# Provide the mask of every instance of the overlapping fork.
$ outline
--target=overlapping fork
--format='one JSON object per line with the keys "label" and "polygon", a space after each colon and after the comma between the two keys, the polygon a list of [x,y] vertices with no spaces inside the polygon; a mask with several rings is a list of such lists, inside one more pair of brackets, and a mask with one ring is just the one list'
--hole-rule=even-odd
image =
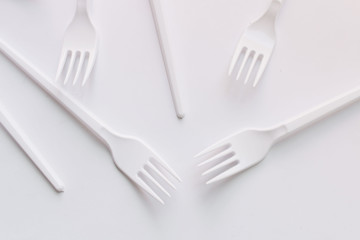
{"label": "overlapping fork", "polygon": [[97,50],[97,36],[96,31],[89,17],[87,9],[87,0],[77,0],[77,8],[73,19],[68,27],[64,37],[62,49],[56,77],[56,81],[62,79],[65,85],[70,79],[74,86],[78,80],[81,79],[81,85],[84,86],[90,76],[95,62]]}
{"label": "overlapping fork", "polygon": [[[231,77],[238,62],[240,65],[236,78],[238,81],[242,75],[246,73],[244,84],[247,84],[254,76],[253,87],[254,87],[258,84],[269,61],[273,51],[276,42],[275,29],[274,30],[276,17],[281,5],[284,0],[273,0],[269,8],[262,17],[248,27],[239,42],[236,49],[231,62],[228,74]],[[247,62],[251,66],[246,70]]]}
{"label": "overlapping fork", "polygon": [[164,204],[161,192],[169,196],[168,188],[175,188],[172,180],[182,181],[166,162],[161,159],[148,145],[139,139],[131,136],[120,135],[109,128],[78,103],[73,97],[54,85],[48,78],[35,68],[18,53],[6,44],[0,40],[0,51],[21,69],[36,83],[60,104],[100,140],[101,140],[111,153],[115,164],[126,176],[158,201]]}

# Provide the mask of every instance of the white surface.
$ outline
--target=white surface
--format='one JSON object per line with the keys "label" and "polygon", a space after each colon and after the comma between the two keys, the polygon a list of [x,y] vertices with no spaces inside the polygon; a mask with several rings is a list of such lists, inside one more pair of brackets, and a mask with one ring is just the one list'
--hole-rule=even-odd
{"label": "white surface", "polygon": [[[0,99],[47,159],[67,187],[63,194],[56,193],[4,130],[0,129],[0,239],[137,239],[211,239],[360,239],[360,208],[359,175],[360,107],[358,103],[276,146],[260,165],[219,185],[207,187],[201,181],[192,156],[208,145],[234,132],[247,127],[267,127],[294,116],[360,84],[360,3],[355,0],[320,0],[286,1],[277,24],[278,45],[260,84],[254,91],[245,90],[240,83],[235,83],[225,78],[231,56],[244,28],[267,8],[268,0],[202,0],[162,1],[175,69],[187,114],[186,119],[179,121],[175,116],[148,0],[94,1],[93,21],[100,34],[99,54],[93,77],[81,95],[77,89],[72,91],[87,107],[115,129],[136,135],[144,139],[171,164],[185,181],[164,207],[138,191],[115,167],[107,150],[76,121],[4,58],[0,56]],[[75,4],[72,0],[61,1],[51,0],[24,1],[2,0],[0,4],[0,37],[15,47],[48,75],[55,76],[64,31],[72,17]]]}

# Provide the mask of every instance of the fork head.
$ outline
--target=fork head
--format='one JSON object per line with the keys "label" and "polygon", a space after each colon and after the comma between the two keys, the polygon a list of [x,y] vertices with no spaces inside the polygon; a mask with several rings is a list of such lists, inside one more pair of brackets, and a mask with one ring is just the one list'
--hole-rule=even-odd
{"label": "fork head", "polygon": [[75,85],[78,80],[81,79],[81,85],[84,86],[90,76],[95,62],[97,50],[97,36],[96,31],[87,13],[85,6],[82,10],[77,10],[73,20],[68,27],[65,34],[60,59],[56,76],[56,81],[62,79],[65,85],[69,80]]}
{"label": "fork head", "polygon": [[[247,31],[243,36],[239,42],[235,52],[231,61],[228,75],[231,76],[233,73],[238,62],[240,66],[235,79],[239,80],[242,75],[246,74],[244,80],[244,84],[247,84],[249,82],[250,78],[254,79],[253,84],[253,88],[257,85],[260,80],[265,69],[270,59],[273,49],[275,45],[275,39],[269,38],[257,37],[256,32],[252,31]],[[245,67],[249,65],[248,69]]]}
{"label": "fork head", "polygon": [[195,156],[195,158],[203,160],[198,166],[205,169],[201,175],[209,177],[206,184],[214,183],[244,171],[249,168],[257,164],[264,159],[267,153],[274,142],[275,138],[271,130],[245,130],[243,131],[228,137],[209,147]]}
{"label": "fork head", "polygon": [[[269,61],[276,43],[275,26],[275,20],[281,5],[281,1],[273,1],[267,11],[255,22],[249,26],[243,35],[238,44],[232,59],[231,62],[228,74],[230,76],[232,75],[236,65],[241,64],[235,79],[239,80],[242,75],[246,73],[244,84],[248,83],[250,79],[254,79],[253,84],[253,88],[257,85],[262,76],[265,69]],[[244,67],[249,66],[248,69]]]}
{"label": "fork head", "polygon": [[171,197],[169,190],[177,190],[174,184],[174,180],[181,182],[181,180],[172,168],[163,160],[145,143],[138,139],[131,137],[116,137],[116,141],[112,141],[110,147],[115,164],[125,175],[156,200],[163,204],[164,204],[163,196]]}

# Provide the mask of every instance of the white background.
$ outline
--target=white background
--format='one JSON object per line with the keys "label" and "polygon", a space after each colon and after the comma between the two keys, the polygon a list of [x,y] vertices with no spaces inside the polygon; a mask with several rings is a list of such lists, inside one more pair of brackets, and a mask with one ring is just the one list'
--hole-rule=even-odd
{"label": "white background", "polygon": [[[268,6],[270,0],[191,0],[161,1],[173,57],[173,61],[187,117],[180,121],[175,116],[148,0],[100,0],[93,3],[92,19],[100,37],[99,52],[93,78],[85,88],[73,90],[74,94],[86,107],[114,129],[134,135],[149,143],[178,173],[184,180],[163,206],[135,188],[116,168],[107,149],[72,117],[4,57],[0,55],[0,99],[65,183],[65,193],[56,192],[1,126],[0,131],[0,239],[58,240],[101,239],[165,240],[270,239],[278,240],[297,239],[360,239],[360,147],[360,104],[356,104],[308,129],[274,147],[261,164],[221,184],[205,186],[193,156],[205,147],[230,134],[248,127],[269,127],[299,114],[360,84],[360,2],[356,0],[286,0],[277,22],[277,45],[270,63],[258,87],[252,90],[228,78],[227,71],[232,54],[245,27],[262,14]],[[0,38],[15,48],[47,75],[54,78],[62,44],[62,37],[74,13],[75,0],[0,0]]]}

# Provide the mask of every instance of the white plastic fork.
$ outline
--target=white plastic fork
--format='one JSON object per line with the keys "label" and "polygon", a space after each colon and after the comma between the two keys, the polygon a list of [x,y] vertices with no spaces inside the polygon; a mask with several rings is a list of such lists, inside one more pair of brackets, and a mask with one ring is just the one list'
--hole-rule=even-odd
{"label": "white plastic fork", "polygon": [[80,77],[82,77],[82,86],[84,86],[90,76],[95,62],[97,50],[97,36],[96,31],[89,17],[87,9],[87,0],[77,0],[77,5],[74,17],[67,29],[64,37],[62,50],[56,77],[57,82],[63,75],[64,77],[63,81],[65,85],[71,78],[74,86]]}
{"label": "white plastic fork", "polygon": [[0,40],[0,51],[22,70],[36,83],[78,120],[100,140],[101,140],[111,153],[115,164],[126,176],[151,196],[163,204],[164,202],[160,195],[162,192],[170,196],[166,186],[176,189],[174,185],[170,180],[170,176],[179,181],[181,181],[175,172],[145,143],[140,139],[130,136],[121,135],[116,133],[104,124],[88,111],[81,106],[80,104],[64,91],[58,88],[45,76],[12,48]]}
{"label": "white plastic fork", "polygon": [[158,0],[150,0],[150,4],[152,12],[152,14],[155,24],[158,37],[162,54],[166,72],[169,84],[176,113],[177,117],[180,119],[184,118],[185,116],[180,99],[180,96],[175,75],[173,67],[171,61],[171,56],[170,49],[168,41],[164,24],[163,13],[162,15],[161,7]]}
{"label": "white plastic fork", "polygon": [[27,155],[31,159],[34,164],[51,184],[57,192],[64,192],[64,185],[57,175],[44,159],[40,153],[35,147],[27,136],[16,123],[7,111],[5,107],[0,103],[0,123],[7,131],[11,136],[18,144]]}
{"label": "white plastic fork", "polygon": [[199,165],[206,168],[202,175],[211,177],[206,183],[208,184],[216,182],[242,172],[262,161],[266,156],[271,147],[276,143],[296,132],[318,121],[343,108],[360,99],[360,86],[331,100],[308,112],[277,126],[267,129],[247,129],[226,138],[211,146],[194,157],[204,159]]}
{"label": "white plastic fork", "polygon": [[[276,43],[275,24],[276,17],[284,0],[272,0],[270,7],[260,19],[250,25],[244,33],[238,44],[230,64],[228,75],[231,76],[237,63],[240,62],[240,67],[237,74],[236,79],[239,80],[241,76],[246,73],[244,83],[246,85],[249,81],[251,76],[254,76],[253,88],[257,85],[262,76],[265,69],[269,61]],[[250,62],[250,66],[248,69],[247,73],[245,71],[246,62]],[[260,63],[257,69],[255,68],[257,63]],[[240,56],[244,56],[241,60]]]}

